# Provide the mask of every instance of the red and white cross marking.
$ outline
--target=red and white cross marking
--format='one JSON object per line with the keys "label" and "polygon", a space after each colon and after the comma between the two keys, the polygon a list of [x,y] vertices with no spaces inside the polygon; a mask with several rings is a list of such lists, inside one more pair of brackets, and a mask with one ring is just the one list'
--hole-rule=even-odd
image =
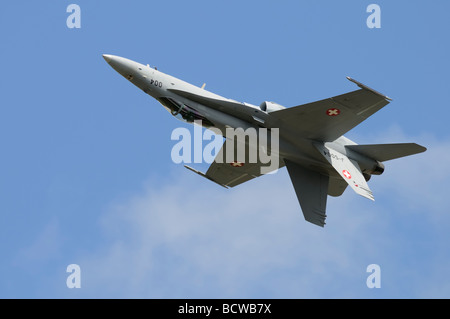
{"label": "red and white cross marking", "polygon": [[343,170],[342,173],[347,179],[351,179],[351,175],[347,170]]}
{"label": "red and white cross marking", "polygon": [[233,161],[235,162],[231,162],[230,165],[234,167],[240,167],[244,166],[244,163],[237,161]]}
{"label": "red and white cross marking", "polygon": [[340,114],[340,110],[336,108],[331,108],[327,110],[326,113],[329,116],[336,116]]}

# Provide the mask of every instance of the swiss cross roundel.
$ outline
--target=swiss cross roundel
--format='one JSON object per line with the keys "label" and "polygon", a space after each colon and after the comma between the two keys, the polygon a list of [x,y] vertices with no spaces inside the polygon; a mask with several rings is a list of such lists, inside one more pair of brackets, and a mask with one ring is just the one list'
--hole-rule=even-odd
{"label": "swiss cross roundel", "polygon": [[244,166],[244,163],[237,161],[233,161],[235,162],[231,162],[230,165],[234,167],[240,167]]}
{"label": "swiss cross roundel", "polygon": [[336,108],[331,108],[327,110],[326,113],[329,116],[336,116],[340,114],[340,110]]}
{"label": "swiss cross roundel", "polygon": [[343,170],[342,173],[347,179],[351,179],[351,175],[347,170]]}

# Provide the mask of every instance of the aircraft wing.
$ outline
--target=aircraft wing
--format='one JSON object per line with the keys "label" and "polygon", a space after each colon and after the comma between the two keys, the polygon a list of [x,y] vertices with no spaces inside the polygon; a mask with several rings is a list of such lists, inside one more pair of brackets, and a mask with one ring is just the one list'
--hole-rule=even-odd
{"label": "aircraft wing", "polygon": [[[238,151],[237,149],[239,144],[235,139],[234,146],[234,156],[232,160],[227,160],[226,155],[228,145],[226,140],[214,161],[210,166],[206,173],[202,173],[188,166],[185,167],[208,179],[215,182],[220,185],[227,188],[236,186],[252,179],[280,168],[285,165],[283,160],[279,158],[277,153],[278,165],[274,166],[273,169],[269,169],[272,163],[263,163],[258,159],[261,157],[257,156],[257,161],[250,160],[249,151],[260,151],[256,147],[253,149],[249,147],[248,143],[244,144],[245,154],[245,158],[238,158]],[[261,171],[262,167],[264,169],[262,174]],[[275,161],[272,165],[276,165]]]}
{"label": "aircraft wing", "polygon": [[390,98],[350,78],[347,79],[357,84],[361,89],[341,95],[318,101],[273,112],[270,115],[281,122],[277,125],[281,128],[310,139],[324,141],[332,141],[338,138],[389,103]]}

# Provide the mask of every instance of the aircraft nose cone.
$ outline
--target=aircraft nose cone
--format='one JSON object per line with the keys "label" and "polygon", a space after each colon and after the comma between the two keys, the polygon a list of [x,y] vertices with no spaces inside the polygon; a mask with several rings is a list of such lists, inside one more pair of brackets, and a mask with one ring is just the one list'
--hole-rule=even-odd
{"label": "aircraft nose cone", "polygon": [[142,71],[142,65],[136,62],[119,56],[106,54],[102,55],[106,62],[116,71],[123,76],[129,80],[133,79],[139,67]]}
{"label": "aircraft nose cone", "polygon": [[104,54],[102,55],[106,62],[109,63],[111,62],[112,58],[112,56],[107,54]]}

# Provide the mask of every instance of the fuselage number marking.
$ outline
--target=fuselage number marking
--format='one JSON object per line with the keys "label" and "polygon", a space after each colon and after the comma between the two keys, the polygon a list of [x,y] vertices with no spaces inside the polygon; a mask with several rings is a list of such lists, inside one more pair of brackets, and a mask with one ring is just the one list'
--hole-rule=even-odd
{"label": "fuselage number marking", "polygon": [[151,85],[155,85],[157,87],[161,88],[162,86],[162,82],[155,80],[151,79],[150,82]]}

